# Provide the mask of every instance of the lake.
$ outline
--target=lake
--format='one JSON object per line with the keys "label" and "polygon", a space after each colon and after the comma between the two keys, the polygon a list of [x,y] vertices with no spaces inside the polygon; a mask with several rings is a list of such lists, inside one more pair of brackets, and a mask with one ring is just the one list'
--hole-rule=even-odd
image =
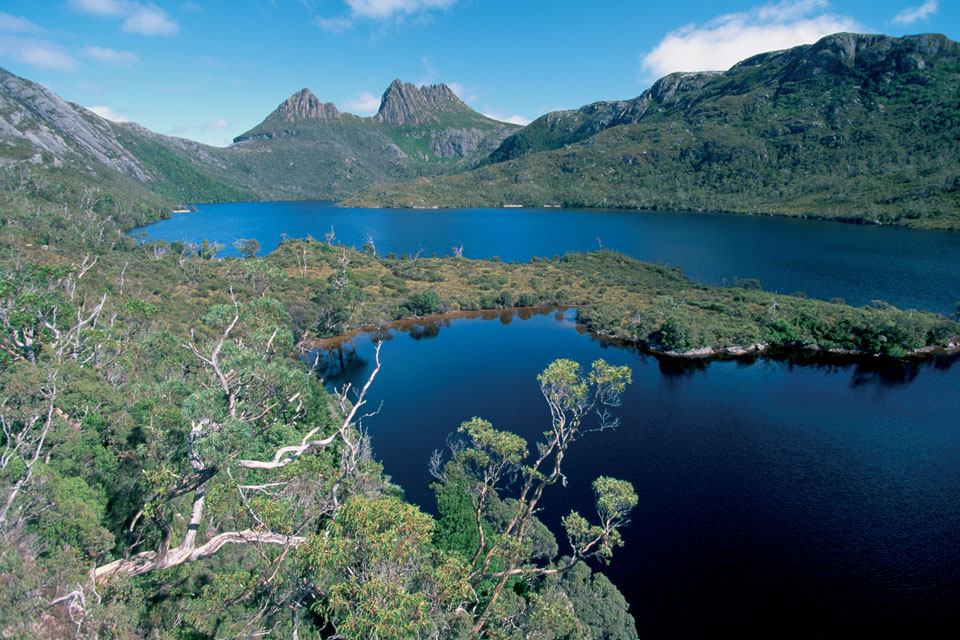
{"label": "lake", "polygon": [[858,225],[780,217],[715,214],[546,209],[492,209],[408,210],[338,208],[327,202],[255,202],[199,205],[196,213],[176,213],[169,219],[138,229],[153,239],[220,242],[228,248],[220,255],[238,255],[231,243],[240,238],[257,238],[264,253],[272,250],[284,235],[293,238],[312,236],[322,240],[333,226],[337,241],[360,248],[371,235],[379,253],[451,255],[453,247],[463,247],[463,256],[517,261],[606,247],[646,261],[680,266],[692,279],[714,285],[733,278],[757,278],[765,289],[787,293],[800,291],[820,299],[841,298],[852,305],[865,305],[878,298],[898,307],[953,313],[960,296],[960,233],[924,231],[888,226]]}
{"label": "lake", "polygon": [[[571,507],[592,514],[591,480],[602,474],[632,481],[641,500],[606,573],[628,598],[642,638],[698,637],[726,630],[744,637],[843,637],[852,636],[957,637],[960,629],[960,427],[957,417],[960,370],[956,358],[940,358],[912,365],[875,361],[856,363],[819,359],[804,361],[683,361],[657,358],[597,340],[576,329],[573,311],[510,310],[403,327],[381,335],[383,367],[371,390],[370,407],[383,403],[381,413],[365,422],[377,457],[411,500],[430,512],[436,510],[427,466],[432,450],[441,448],[460,423],[478,415],[524,436],[531,445],[550,422],[535,376],[551,361],[562,356],[588,364],[599,357],[632,367],[634,380],[617,411],[623,422],[617,430],[588,434],[572,446],[566,460],[567,486],[548,489],[541,518],[556,532]],[[347,345],[346,372],[339,371],[335,353],[325,358],[333,367],[323,372],[329,385],[366,380],[374,347],[372,335],[360,335]]]}
{"label": "lake", "polygon": [[[803,361],[682,361],[658,358],[591,338],[576,328],[573,312],[511,310],[397,329],[381,335],[383,368],[373,387],[370,407],[384,402],[380,414],[366,422],[377,457],[411,500],[430,512],[435,506],[426,463],[463,421],[479,415],[534,442],[550,419],[535,376],[556,357],[572,358],[586,364],[599,357],[633,367],[634,381],[624,396],[619,430],[588,434],[567,455],[568,487],[553,486],[544,498],[542,518],[555,532],[570,507],[592,512],[591,481],[600,474],[631,480],[641,499],[612,564],[604,570],[627,597],[643,638],[697,637],[725,630],[747,637],[836,637],[857,636],[958,637],[960,626],[960,421],[957,417],[960,370],[956,358],[936,358],[910,365],[873,360],[856,363],[820,358]],[[329,202],[210,204],[142,229],[155,239],[222,242],[254,236],[268,252],[282,236],[323,238],[333,225],[337,241],[360,247],[370,233],[380,253],[446,255],[462,244],[465,257],[519,260],[605,246],[645,260],[681,266],[693,279],[717,285],[732,277],[758,278],[765,288],[863,304],[879,298],[898,306],[952,313],[960,294],[960,234],[782,218],[704,214],[553,210],[398,210],[334,208]],[[333,368],[323,372],[329,385],[365,379],[374,347],[371,336],[360,335],[346,348],[345,370],[339,370],[339,356],[326,358]]]}

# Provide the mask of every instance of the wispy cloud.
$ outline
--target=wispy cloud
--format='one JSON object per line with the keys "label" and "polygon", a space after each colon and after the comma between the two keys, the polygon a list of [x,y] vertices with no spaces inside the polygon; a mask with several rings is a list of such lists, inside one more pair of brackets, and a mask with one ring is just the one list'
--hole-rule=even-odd
{"label": "wispy cloud", "polygon": [[130,120],[128,116],[124,114],[116,112],[110,107],[102,105],[87,107],[87,109],[95,113],[99,116],[103,118],[111,121],[120,123],[127,122]]}
{"label": "wispy cloud", "polygon": [[348,11],[345,15],[329,17],[315,17],[314,21],[317,26],[331,33],[342,33],[352,28],[359,20],[370,20],[382,23],[392,20],[401,20],[406,17],[425,17],[430,11],[445,10],[453,6],[458,0],[344,0]]}
{"label": "wispy cloud", "polygon": [[230,122],[224,119],[219,119],[214,121],[206,123],[202,127],[204,131],[223,131],[229,129],[233,126]]}
{"label": "wispy cloud", "polygon": [[338,17],[328,18],[317,16],[313,18],[315,24],[325,31],[336,34],[342,33],[349,29],[353,26],[353,20],[347,17]]}
{"label": "wispy cloud", "polygon": [[168,17],[164,11],[155,5],[150,4],[143,6],[139,6],[126,18],[121,26],[123,32],[145,35],[176,35],[179,31],[179,25]]}
{"label": "wispy cloud", "polygon": [[43,30],[40,27],[24,17],[18,17],[6,13],[0,12],[0,32],[9,33],[38,33]]}
{"label": "wispy cloud", "polygon": [[446,9],[452,6],[457,0],[345,0],[350,9],[351,15],[357,17],[377,19],[388,19],[400,15],[411,15],[431,10]]}
{"label": "wispy cloud", "polygon": [[437,70],[428,56],[423,56],[421,59],[421,63],[423,67],[423,75],[418,81],[418,85],[426,85],[435,83],[438,76]]}
{"label": "wispy cloud", "polygon": [[69,5],[77,11],[103,17],[122,18],[121,28],[122,32],[144,35],[161,35],[165,36],[176,35],[179,31],[179,24],[168,16],[165,10],[151,2],[143,3],[126,0],[69,0]]}
{"label": "wispy cloud", "polygon": [[81,57],[122,67],[130,67],[139,62],[139,58],[135,53],[127,51],[122,51],[96,46],[87,46],[82,49],[80,53]]}
{"label": "wispy cloud", "polygon": [[79,11],[96,15],[105,16],[123,16],[126,12],[126,7],[129,3],[122,0],[69,0],[70,6]]}
{"label": "wispy cloud", "polygon": [[486,117],[503,122],[525,126],[531,122],[531,120],[520,115],[516,114],[508,116],[504,116],[500,114],[486,112],[482,114]]}
{"label": "wispy cloud", "polygon": [[375,114],[379,109],[381,98],[368,91],[361,91],[357,97],[344,103],[344,108],[350,112],[363,116],[367,116]]}
{"label": "wispy cloud", "polygon": [[896,24],[909,25],[929,17],[937,13],[938,9],[938,0],[928,0],[919,6],[904,8],[891,21]]}
{"label": "wispy cloud", "polygon": [[478,91],[474,88],[465,86],[458,82],[450,82],[446,85],[464,102],[470,104],[474,103],[479,98]]}
{"label": "wispy cloud", "polygon": [[6,57],[40,69],[48,69],[64,71],[73,71],[78,65],[78,61],[68,52],[57,44],[47,40],[15,36],[0,36],[0,58]]}
{"label": "wispy cloud", "polygon": [[836,32],[861,30],[855,18],[830,13],[828,0],[784,0],[780,2],[751,8],[747,11],[722,15],[702,25],[690,24],[670,32],[649,52],[641,57],[642,79],[651,80],[674,71],[724,70],[743,59],[762,52],[783,49],[814,42],[822,37]]}

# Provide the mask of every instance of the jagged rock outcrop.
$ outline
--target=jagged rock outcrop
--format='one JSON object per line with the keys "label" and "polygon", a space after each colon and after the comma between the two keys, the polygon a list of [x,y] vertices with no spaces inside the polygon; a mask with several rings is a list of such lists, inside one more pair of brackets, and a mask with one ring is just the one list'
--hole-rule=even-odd
{"label": "jagged rock outcrop", "polygon": [[374,117],[376,121],[398,125],[420,125],[432,122],[439,122],[443,113],[469,112],[473,113],[471,109],[457,97],[451,89],[445,84],[430,85],[419,88],[410,83],[404,83],[396,78],[383,94],[378,112]]}
{"label": "jagged rock outcrop", "polygon": [[262,187],[278,197],[330,199],[344,197],[379,182],[395,182],[421,175],[433,175],[452,172],[475,166],[519,127],[488,118],[476,112],[460,100],[447,85],[421,86],[394,80],[384,92],[378,113],[370,118],[338,111],[332,103],[323,104],[306,88],[286,100],[259,125],[235,138],[230,151]]}
{"label": "jagged rock outcrop", "polygon": [[305,88],[290,97],[278,106],[276,110],[268,117],[287,122],[293,122],[297,120],[310,118],[323,120],[340,119],[341,114],[333,102],[322,103],[309,89]]}

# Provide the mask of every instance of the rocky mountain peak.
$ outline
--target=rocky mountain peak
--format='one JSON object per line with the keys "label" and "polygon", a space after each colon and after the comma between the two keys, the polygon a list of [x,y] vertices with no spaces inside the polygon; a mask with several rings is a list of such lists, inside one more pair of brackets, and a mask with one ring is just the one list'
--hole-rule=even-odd
{"label": "rocky mountain peak", "polygon": [[341,115],[333,102],[323,103],[308,89],[304,88],[290,97],[282,103],[278,107],[270,116],[285,122],[292,122],[302,119],[319,119],[323,120],[340,119]]}
{"label": "rocky mountain peak", "polygon": [[809,47],[799,47],[786,53],[795,52],[796,60],[788,71],[787,80],[803,80],[823,74],[843,75],[854,73],[864,76],[874,81],[887,80],[896,74],[913,72],[941,62],[960,60],[960,45],[939,34],[922,34],[897,38],[882,35],[837,33],[825,37]]}
{"label": "rocky mountain peak", "polygon": [[445,112],[471,111],[469,107],[459,99],[447,85],[441,84],[425,86],[418,88],[411,83],[404,83],[396,78],[383,94],[379,110],[374,117],[377,121],[400,125],[417,125],[432,121],[438,121],[438,114]]}

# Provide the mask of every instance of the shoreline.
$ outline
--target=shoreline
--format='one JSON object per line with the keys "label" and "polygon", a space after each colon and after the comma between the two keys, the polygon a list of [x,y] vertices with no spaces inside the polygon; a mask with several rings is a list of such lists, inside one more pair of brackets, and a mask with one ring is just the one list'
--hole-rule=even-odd
{"label": "shoreline", "polygon": [[690,213],[789,218],[870,226],[893,226],[928,231],[939,231],[960,232],[960,221],[946,226],[910,224],[915,218],[901,218],[888,222],[839,215],[835,216],[811,213],[791,213],[760,211],[737,211],[724,209],[684,208],[677,207],[663,208],[656,206],[615,206],[595,207],[584,205],[566,207],[562,205],[549,204],[545,205],[504,204],[498,205],[448,205],[350,204],[348,199],[335,202],[334,207],[347,208],[394,209],[403,210],[434,210],[483,209],[517,209],[540,210],[562,209],[571,210],[632,212],[649,213]]}
{"label": "shoreline", "polygon": [[[922,361],[932,357],[960,355],[960,336],[954,336],[944,345],[932,345],[919,348],[899,357],[848,349],[826,348],[819,345],[777,345],[766,343],[720,347],[706,346],[680,352],[662,349],[632,339],[593,330],[578,319],[574,319],[576,330],[619,347],[633,348],[654,356],[686,361],[701,361],[765,357],[770,358],[798,356],[826,356],[858,361],[876,361],[882,359],[898,362]],[[381,327],[368,325],[355,328],[343,334],[308,341],[307,346],[313,350],[336,350],[360,335],[368,335],[375,341],[379,335],[395,330],[403,333],[422,328],[446,328],[453,320],[468,319],[494,320],[505,317],[527,319],[535,315],[545,315],[563,313],[580,305],[538,305],[538,306],[475,310],[456,310],[424,316],[415,316],[394,320]]]}

